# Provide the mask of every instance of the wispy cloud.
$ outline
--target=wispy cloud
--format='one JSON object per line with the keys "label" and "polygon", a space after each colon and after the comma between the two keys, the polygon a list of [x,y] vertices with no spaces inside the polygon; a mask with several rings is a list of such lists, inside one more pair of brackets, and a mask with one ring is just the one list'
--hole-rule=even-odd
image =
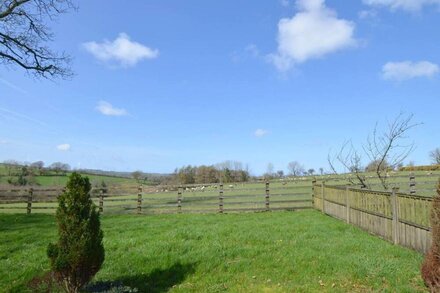
{"label": "wispy cloud", "polygon": [[69,151],[71,149],[71,145],[66,143],[65,144],[61,144],[56,146],[57,150],[62,151]]}
{"label": "wispy cloud", "polygon": [[130,37],[124,33],[120,33],[116,39],[112,41],[105,40],[100,43],[94,41],[83,43],[83,47],[96,58],[101,61],[108,62],[115,62],[124,67],[128,67],[136,65],[139,62],[146,59],[153,59],[159,57],[159,50],[150,48],[144,45],[134,41],[131,41]]}
{"label": "wispy cloud", "polygon": [[34,124],[38,124],[42,126],[47,127],[48,125],[44,122],[40,120],[36,119],[33,118],[27,115],[20,113],[4,108],[0,108],[0,118],[1,116],[6,117],[11,117],[15,119],[20,121],[25,120]]}
{"label": "wispy cloud", "polygon": [[390,8],[392,10],[397,10],[399,9],[410,12],[417,12],[421,10],[424,6],[436,5],[439,6],[440,4],[440,0],[363,0],[364,4],[366,4],[372,6],[382,6]]}
{"label": "wispy cloud", "polygon": [[5,79],[4,80],[1,76],[0,78],[0,82],[5,85],[12,89],[13,89],[21,93],[25,94],[29,93],[27,91],[20,87],[10,82]]}
{"label": "wispy cloud", "polygon": [[277,52],[269,55],[268,60],[274,64],[280,71],[287,71],[296,64],[304,62],[310,59],[319,58],[327,54],[355,45],[357,42],[354,38],[354,34],[355,24],[350,21],[338,18],[336,12],[326,6],[324,0],[296,0],[296,6],[300,11],[291,18],[284,18],[279,21],[278,26],[278,48]]}
{"label": "wispy cloud", "polygon": [[254,133],[254,136],[257,137],[261,137],[266,136],[269,132],[267,130],[263,129],[256,129]]}
{"label": "wispy cloud", "polygon": [[387,80],[392,80],[401,81],[419,77],[425,77],[429,78],[439,73],[439,65],[426,61],[415,62],[407,61],[402,62],[389,62],[385,64],[382,68],[382,77]]}
{"label": "wispy cloud", "polygon": [[124,116],[128,114],[128,113],[125,109],[121,108],[117,108],[115,107],[111,104],[105,101],[99,101],[97,106],[96,109],[97,110],[104,115],[111,116]]}

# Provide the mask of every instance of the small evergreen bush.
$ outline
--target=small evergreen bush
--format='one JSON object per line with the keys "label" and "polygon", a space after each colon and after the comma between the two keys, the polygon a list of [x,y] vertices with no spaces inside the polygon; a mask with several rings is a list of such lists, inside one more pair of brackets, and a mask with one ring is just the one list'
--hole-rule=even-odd
{"label": "small evergreen bush", "polygon": [[440,292],[440,180],[437,190],[437,196],[433,197],[431,212],[432,241],[431,247],[425,257],[422,267],[422,277],[424,281],[426,286],[429,287],[432,292]]}
{"label": "small evergreen bush", "polygon": [[104,260],[104,248],[102,243],[103,233],[100,227],[100,218],[95,206],[90,198],[90,194],[91,185],[88,178],[74,172],[70,176],[66,186],[66,190],[58,199],[59,205],[56,212],[56,216],[58,227],[58,242],[54,244],[49,244],[47,252],[55,278],[64,288],[68,292],[77,292],[92,279],[95,274],[99,271]]}

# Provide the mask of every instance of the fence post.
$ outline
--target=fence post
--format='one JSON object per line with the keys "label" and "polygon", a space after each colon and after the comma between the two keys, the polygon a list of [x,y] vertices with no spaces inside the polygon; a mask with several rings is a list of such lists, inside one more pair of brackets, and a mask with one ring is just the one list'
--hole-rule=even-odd
{"label": "fence post", "polygon": [[325,181],[322,181],[321,188],[322,205],[322,213],[326,214],[325,213]]}
{"label": "fence post", "polygon": [[143,186],[141,185],[139,185],[138,190],[137,207],[137,214],[141,214],[142,212],[142,200]]}
{"label": "fence post", "polygon": [[99,213],[103,213],[104,196],[104,188],[102,188],[100,189],[99,202]]}
{"label": "fence post", "polygon": [[28,193],[27,208],[27,214],[31,214],[32,206],[33,190],[33,188],[30,188],[28,192],[30,193]]}
{"label": "fence post", "polygon": [[398,202],[397,193],[399,189],[398,187],[393,187],[395,188],[392,188],[391,200],[392,210],[392,218],[393,218],[392,222],[393,236],[393,240],[394,244],[398,244],[399,243],[398,226],[399,221],[398,208]]}
{"label": "fence post", "polygon": [[346,221],[349,225],[350,221],[350,201],[349,192],[349,188],[350,187],[346,186],[345,196],[346,208]]}
{"label": "fence post", "polygon": [[312,207],[315,208],[315,203],[314,199],[315,193],[315,186],[317,181],[315,176],[314,179],[312,181]]}
{"label": "fence post", "polygon": [[409,175],[409,188],[410,194],[416,194],[416,186],[415,175],[412,171]]}
{"label": "fence post", "polygon": [[177,212],[180,213],[181,213],[181,208],[182,204],[181,206],[182,200],[182,191],[183,187],[181,186],[178,187],[177,202]]}
{"label": "fence post", "polygon": [[219,188],[219,213],[223,213],[223,198],[224,200],[223,193],[223,183],[220,183]]}
{"label": "fence post", "polygon": [[265,186],[265,205],[266,211],[269,211],[270,209],[270,201],[269,203],[270,198],[269,183],[269,181],[266,181]]}

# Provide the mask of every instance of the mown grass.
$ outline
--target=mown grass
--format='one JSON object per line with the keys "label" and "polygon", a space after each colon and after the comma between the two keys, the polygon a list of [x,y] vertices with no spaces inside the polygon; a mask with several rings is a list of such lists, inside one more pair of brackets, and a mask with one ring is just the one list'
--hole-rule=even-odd
{"label": "mown grass", "polygon": [[[121,286],[136,288],[141,292],[321,292],[366,292],[373,291],[396,292],[416,292],[425,290],[418,271],[423,257],[416,252],[396,246],[370,235],[356,228],[312,210],[307,211],[261,213],[136,216],[132,215],[102,216],[102,222],[105,238],[106,259],[102,269],[96,276],[92,288],[99,289]],[[47,243],[56,239],[54,216],[47,215],[0,215],[0,290],[6,292],[26,292],[28,282],[35,276],[44,274],[48,269],[48,262],[45,254]]]}

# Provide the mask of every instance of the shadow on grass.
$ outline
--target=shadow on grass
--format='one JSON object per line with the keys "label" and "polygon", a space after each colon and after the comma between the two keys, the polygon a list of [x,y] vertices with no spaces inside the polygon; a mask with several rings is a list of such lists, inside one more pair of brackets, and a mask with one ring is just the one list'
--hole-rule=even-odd
{"label": "shadow on grass", "polygon": [[113,281],[102,281],[93,283],[85,288],[86,292],[94,292],[98,293],[109,292],[149,292],[153,293],[166,292],[174,286],[179,284],[185,280],[188,275],[194,273],[195,265],[193,264],[183,264],[177,263],[166,269],[156,269],[149,274],[139,274],[119,277]]}

